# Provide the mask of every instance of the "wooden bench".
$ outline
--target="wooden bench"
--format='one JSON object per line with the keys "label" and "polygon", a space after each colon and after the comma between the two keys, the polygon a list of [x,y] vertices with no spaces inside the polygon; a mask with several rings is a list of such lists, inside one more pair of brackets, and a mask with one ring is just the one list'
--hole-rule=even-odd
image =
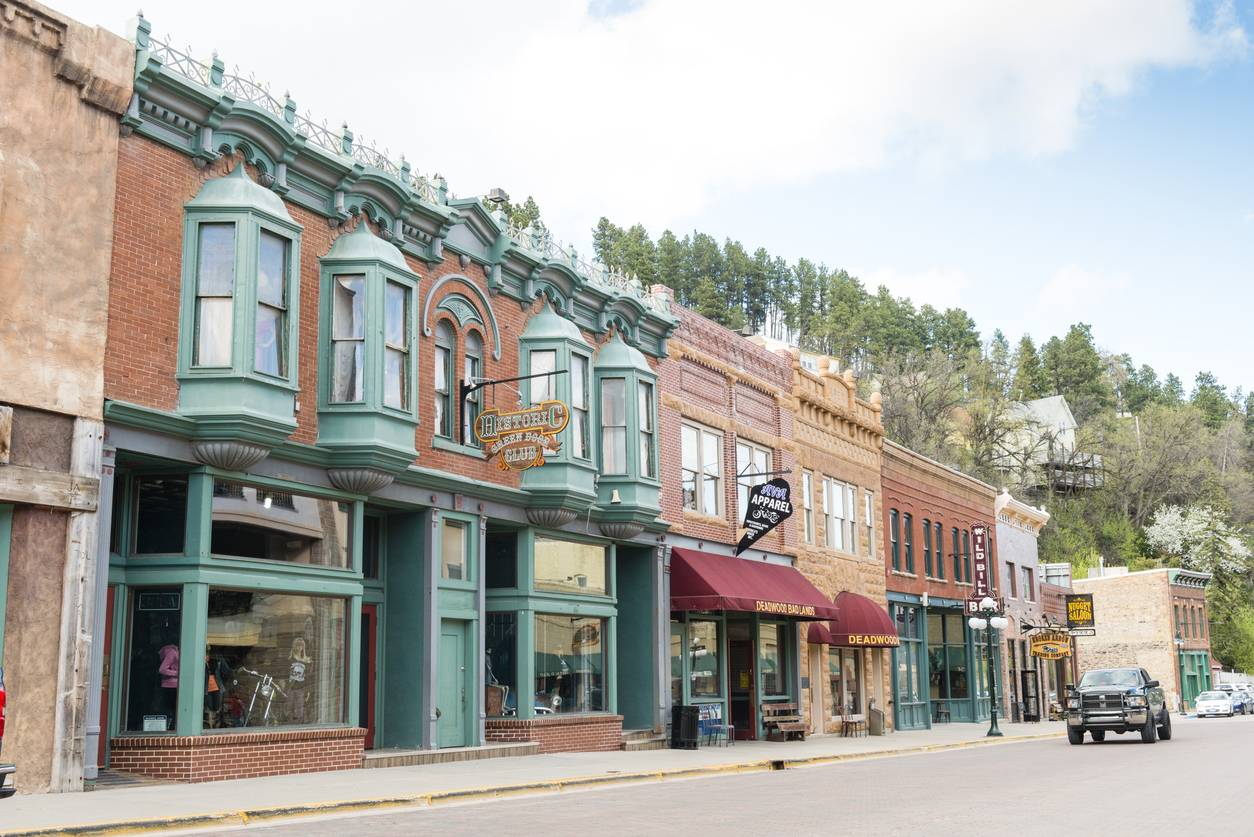
{"label": "wooden bench", "polygon": [[762,724],[767,730],[767,740],[776,741],[785,741],[797,735],[804,741],[808,731],[798,711],[797,703],[763,703],[761,707]]}

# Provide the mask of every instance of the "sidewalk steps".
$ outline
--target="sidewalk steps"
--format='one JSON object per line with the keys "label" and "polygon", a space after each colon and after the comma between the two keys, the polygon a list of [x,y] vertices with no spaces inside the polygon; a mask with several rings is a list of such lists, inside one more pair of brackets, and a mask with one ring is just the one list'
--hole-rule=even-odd
{"label": "sidewalk steps", "polygon": [[439,749],[435,750],[408,750],[390,749],[367,751],[363,758],[362,768],[380,768],[438,764],[462,761],[537,755],[539,745],[533,741],[514,744],[491,744],[483,746]]}
{"label": "sidewalk steps", "polygon": [[621,750],[631,752],[649,750],[663,750],[667,748],[667,738],[665,734],[656,734],[651,730],[624,730],[622,734],[622,741]]}

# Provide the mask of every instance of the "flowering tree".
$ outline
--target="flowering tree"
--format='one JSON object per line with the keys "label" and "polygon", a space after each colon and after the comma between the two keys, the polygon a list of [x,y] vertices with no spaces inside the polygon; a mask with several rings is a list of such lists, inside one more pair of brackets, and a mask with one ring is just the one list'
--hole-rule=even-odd
{"label": "flowering tree", "polygon": [[1214,507],[1197,505],[1186,507],[1167,505],[1159,508],[1150,525],[1145,528],[1146,539],[1152,548],[1168,556],[1178,559],[1182,567],[1205,572],[1225,571],[1242,572],[1249,568],[1251,550],[1239,532],[1229,525],[1223,513]]}

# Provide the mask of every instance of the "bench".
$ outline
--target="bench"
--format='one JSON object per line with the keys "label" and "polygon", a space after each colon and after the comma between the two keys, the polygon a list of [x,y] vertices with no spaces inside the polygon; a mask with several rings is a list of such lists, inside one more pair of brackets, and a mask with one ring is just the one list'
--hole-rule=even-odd
{"label": "bench", "polygon": [[808,731],[807,726],[803,723],[796,703],[763,703],[761,707],[762,724],[767,729],[767,740],[776,741],[785,741],[798,735],[804,742]]}

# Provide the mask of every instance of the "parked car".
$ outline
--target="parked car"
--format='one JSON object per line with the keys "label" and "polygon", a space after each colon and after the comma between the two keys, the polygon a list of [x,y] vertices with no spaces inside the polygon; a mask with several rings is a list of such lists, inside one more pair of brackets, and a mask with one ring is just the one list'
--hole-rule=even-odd
{"label": "parked car", "polygon": [[1251,703],[1250,696],[1232,684],[1225,684],[1218,685],[1214,690],[1221,691],[1228,695],[1231,698],[1234,715],[1238,713],[1244,715],[1249,713],[1251,709]]}
{"label": "parked car", "polygon": [[[16,789],[9,780],[9,776],[16,774],[16,767],[12,764],[6,764],[0,763],[0,799],[5,799],[14,795]],[[2,743],[5,726],[6,714],[6,694],[3,677],[3,669],[0,669],[0,748]]]}
{"label": "parked car", "polygon": [[1083,743],[1084,732],[1088,731],[1094,742],[1103,742],[1108,731],[1118,734],[1138,730],[1144,743],[1154,743],[1159,737],[1168,741],[1173,735],[1164,691],[1157,680],[1152,679],[1144,669],[1136,668],[1086,670],[1077,686],[1068,686],[1067,709],[1068,741],[1074,745]]}
{"label": "parked car", "polygon": [[1198,697],[1196,703],[1198,718],[1222,715],[1230,718],[1234,713],[1234,707],[1232,698],[1229,693],[1219,690],[1202,692]]}

